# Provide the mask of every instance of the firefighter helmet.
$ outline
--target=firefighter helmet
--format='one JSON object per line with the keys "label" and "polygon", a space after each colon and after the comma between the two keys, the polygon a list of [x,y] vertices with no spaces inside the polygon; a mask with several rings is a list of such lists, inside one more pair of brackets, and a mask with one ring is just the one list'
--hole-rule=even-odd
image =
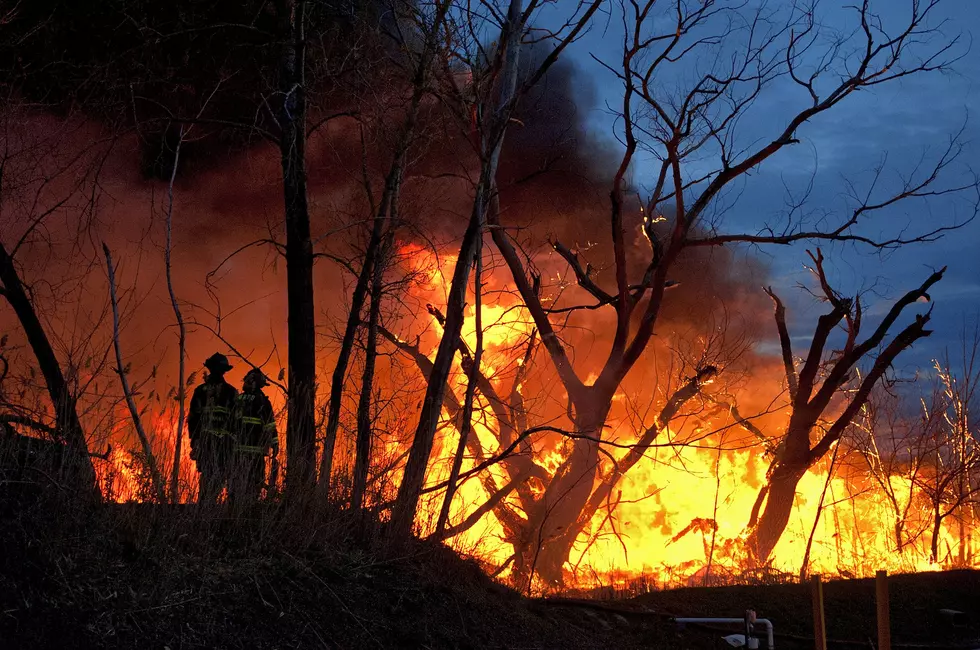
{"label": "firefighter helmet", "polygon": [[261,388],[268,385],[268,380],[262,371],[257,368],[253,368],[244,376],[244,382],[253,381],[258,388]]}
{"label": "firefighter helmet", "polygon": [[220,353],[215,353],[204,362],[204,367],[215,373],[223,373],[232,369],[233,367],[229,362],[226,356]]}

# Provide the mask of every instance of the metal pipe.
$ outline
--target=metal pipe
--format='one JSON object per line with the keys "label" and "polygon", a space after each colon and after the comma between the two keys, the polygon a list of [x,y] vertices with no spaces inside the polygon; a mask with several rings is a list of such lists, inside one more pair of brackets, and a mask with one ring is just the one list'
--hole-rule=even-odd
{"label": "metal pipe", "polygon": [[[682,624],[744,624],[745,618],[722,618],[686,617],[684,618],[674,618],[674,622]],[[762,618],[755,621],[756,624],[762,625],[766,628],[768,649],[774,650],[773,626],[770,620]],[[747,638],[745,643],[748,644]]]}

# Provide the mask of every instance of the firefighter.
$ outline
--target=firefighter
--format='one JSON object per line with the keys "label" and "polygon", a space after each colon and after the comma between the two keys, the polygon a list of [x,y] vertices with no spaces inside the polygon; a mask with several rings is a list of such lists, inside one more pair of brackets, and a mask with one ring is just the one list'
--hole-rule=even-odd
{"label": "firefighter", "polygon": [[[269,382],[262,372],[256,368],[249,371],[244,377],[242,391],[237,397],[233,414],[236,438],[235,456],[236,473],[231,497],[237,503],[251,503],[258,501],[265,479],[265,458],[271,449],[274,466],[278,449],[278,439],[273,407],[270,401],[262,390]],[[269,486],[271,490],[274,479],[270,477]]]}
{"label": "firefighter", "polygon": [[207,371],[204,382],[195,389],[191,401],[188,418],[189,434],[191,445],[191,458],[196,461],[197,469],[200,474],[199,485],[199,503],[215,503],[228,480],[232,464],[234,449],[231,427],[231,417],[238,391],[224,380],[225,373],[232,368],[225,355],[216,352],[203,363]]}

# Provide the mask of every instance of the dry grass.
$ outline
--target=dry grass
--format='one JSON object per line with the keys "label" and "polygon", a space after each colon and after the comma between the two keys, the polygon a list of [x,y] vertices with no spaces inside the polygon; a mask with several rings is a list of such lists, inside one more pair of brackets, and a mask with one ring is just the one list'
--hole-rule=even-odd
{"label": "dry grass", "polygon": [[613,614],[582,613],[529,600],[487,578],[475,562],[465,560],[444,546],[416,541],[406,545],[390,545],[381,524],[356,518],[339,508],[288,507],[276,501],[248,508],[84,503],[70,490],[36,473],[16,475],[8,471],[0,477],[0,641],[0,647],[35,648],[246,648],[250,649],[412,647],[449,648],[489,647],[526,648],[656,647],[666,628],[654,617],[641,622],[620,620]]}
{"label": "dry grass", "polygon": [[[598,647],[715,648],[721,633],[694,629],[679,634],[667,620],[670,615],[737,616],[748,606],[775,621],[779,648],[808,647],[810,603],[807,586],[770,583],[774,576],[741,576],[756,585],[653,591],[629,599],[532,601],[487,578],[478,565],[441,545],[417,541],[393,546],[378,521],[354,516],[337,505],[314,508],[269,501],[250,507],[87,503],[59,479],[56,467],[14,470],[9,456],[0,462],[0,648],[369,648],[373,647],[484,648],[593,648]],[[940,608],[959,609],[980,623],[980,571],[892,577],[893,633],[897,643],[936,643],[949,648],[980,635],[976,626],[952,631],[937,614]],[[864,646],[875,635],[873,587],[869,581],[833,581],[826,586],[828,635]],[[657,585],[636,584],[634,592],[644,592]]]}

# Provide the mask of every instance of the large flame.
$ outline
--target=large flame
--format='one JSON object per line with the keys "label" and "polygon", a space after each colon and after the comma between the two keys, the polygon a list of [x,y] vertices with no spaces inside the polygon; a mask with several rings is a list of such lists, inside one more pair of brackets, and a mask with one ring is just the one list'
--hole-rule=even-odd
{"label": "large flame", "polygon": [[[581,535],[566,566],[567,585],[574,587],[609,585],[625,587],[639,582],[661,586],[713,584],[751,578],[744,542],[750,513],[765,481],[770,458],[760,449],[732,443],[730,432],[722,432],[695,444],[654,448],[619,483],[613,514],[601,510],[594,516],[591,529]],[[899,472],[887,476],[894,502],[870,476],[864,458],[845,441],[833,456],[829,455],[808,471],[798,485],[793,515],[765,570],[769,579],[791,579],[803,573],[869,577],[882,568],[893,572],[935,570],[953,565],[976,564],[972,535],[973,513],[968,508],[940,525],[938,562],[929,560],[934,511],[928,501],[912,484],[911,476]],[[504,282],[491,278],[497,290],[483,303],[484,345],[483,372],[496,383],[497,374],[523,361],[515,351],[534,329],[517,296],[501,289]],[[455,545],[499,566],[511,554],[500,522],[489,512],[478,524],[455,539]],[[416,290],[425,301],[445,294],[455,259],[439,258],[418,248],[412,255],[415,268],[428,268],[426,282]],[[446,419],[433,458],[427,484],[437,485],[446,481],[458,434]],[[463,484],[454,502],[454,521],[462,520],[489,497],[478,480]],[[488,456],[496,451],[495,417],[485,400],[481,400],[474,427]],[[418,522],[424,531],[431,531],[444,495],[440,490],[425,501]],[[543,445],[535,459],[552,473],[563,457],[559,446]],[[629,431],[629,422],[611,421],[619,445],[638,439],[639,431]],[[475,348],[474,308],[468,305],[463,338],[470,350]],[[458,371],[450,383],[459,397],[465,389],[465,373]],[[769,421],[774,436],[782,430],[789,413]],[[903,522],[901,550],[894,533],[898,518]],[[464,471],[474,463],[468,458]]]}

